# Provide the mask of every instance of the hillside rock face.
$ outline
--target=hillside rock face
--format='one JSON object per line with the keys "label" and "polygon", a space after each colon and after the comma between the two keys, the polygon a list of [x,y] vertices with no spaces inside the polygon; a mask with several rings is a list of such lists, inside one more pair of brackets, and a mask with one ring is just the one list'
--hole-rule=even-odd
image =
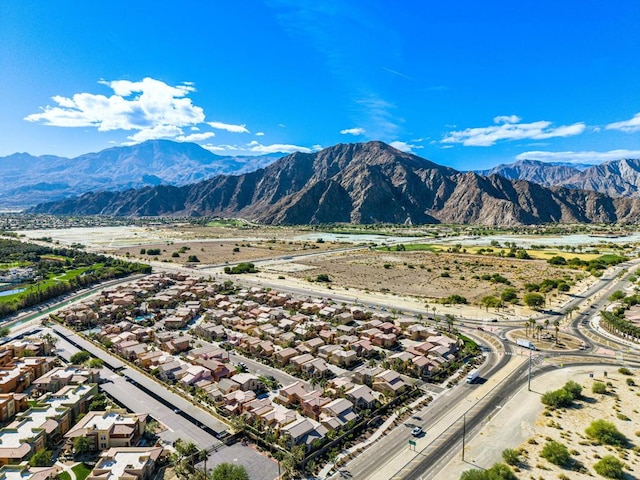
{"label": "hillside rock face", "polygon": [[640,197],[640,159],[624,159],[605,163],[591,167],[568,178],[557,184],[567,187],[581,189],[592,190],[612,196],[617,197]]}
{"label": "hillside rock face", "polygon": [[255,170],[272,162],[281,156],[238,157],[218,156],[193,143],[179,143],[166,140],[154,140],[131,146],[109,148],[99,152],[82,155],[72,159],[53,156],[36,157],[23,153],[17,153],[0,159],[0,206],[21,206],[56,200],[95,190],[117,191],[148,186],[169,185],[186,185],[207,179],[220,174],[237,174]]}
{"label": "hillside rock face", "polygon": [[89,193],[75,199],[39,205],[31,211],[61,214],[102,214],[136,216],[159,215],[206,215],[237,216],[269,224],[313,224],[333,222],[344,222],[368,224],[381,222],[422,224],[443,222],[494,225],[533,224],[547,222],[627,222],[640,220],[640,201],[629,199],[614,199],[598,193],[564,188],[548,188],[526,181],[515,181],[496,175],[486,177],[472,172],[462,173],[410,154],[399,151],[381,142],[371,142],[362,144],[340,144],[312,154],[296,153],[283,158],[261,170],[237,176],[220,176],[196,184],[180,187],[155,187],[111,193]]}
{"label": "hillside rock face", "polygon": [[545,186],[552,186],[559,185],[575,175],[580,173],[580,169],[570,165],[559,163],[549,163],[533,160],[528,160],[524,159],[511,164],[506,164],[500,165],[488,170],[476,172],[482,175],[499,175],[506,178],[516,180],[525,180]]}
{"label": "hillside rock face", "polygon": [[529,160],[524,160],[509,164],[501,165],[489,170],[477,172],[484,175],[499,175],[509,179],[530,181],[545,186],[561,186],[569,188],[594,191],[614,197],[629,197],[640,198],[640,159],[622,159],[608,162],[597,165],[572,165],[557,163],[551,163]]}

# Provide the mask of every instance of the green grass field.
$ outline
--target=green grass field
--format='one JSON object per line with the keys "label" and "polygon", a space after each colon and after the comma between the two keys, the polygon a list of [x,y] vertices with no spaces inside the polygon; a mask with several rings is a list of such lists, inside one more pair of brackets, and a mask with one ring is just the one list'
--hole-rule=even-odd
{"label": "green grass field", "polygon": [[[48,278],[35,284],[27,285],[23,284],[14,286],[14,288],[27,288],[22,292],[0,297],[0,302],[5,303],[9,303],[17,301],[23,296],[38,289],[42,289],[60,282],[68,282],[72,279],[81,275],[91,267],[83,267],[75,269],[69,270],[62,274],[50,274]],[[92,267],[93,269],[101,264],[96,264],[96,265]]]}
{"label": "green grass field", "polygon": [[90,467],[84,463],[80,463],[72,467],[72,471],[74,472],[76,476],[76,480],[85,480],[91,472],[92,471],[91,467]]}

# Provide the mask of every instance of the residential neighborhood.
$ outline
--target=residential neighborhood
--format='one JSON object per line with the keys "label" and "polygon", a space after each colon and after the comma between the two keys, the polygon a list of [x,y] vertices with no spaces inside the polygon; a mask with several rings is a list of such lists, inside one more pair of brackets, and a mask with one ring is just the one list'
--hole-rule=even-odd
{"label": "residential neighborhood", "polygon": [[[254,432],[268,443],[286,448],[300,445],[309,454],[371,416],[373,411],[418,391],[421,385],[456,361],[463,352],[462,343],[454,334],[424,325],[420,318],[383,311],[372,312],[359,305],[339,304],[327,298],[301,298],[268,288],[242,287],[229,282],[219,283],[183,274],[154,274],[131,283],[103,290],[100,295],[57,313],[54,319],[80,332],[151,376],[203,404],[235,430]],[[245,358],[260,363],[263,374],[253,373],[239,358]]]}
{"label": "residential neighborhood", "polygon": [[55,477],[66,468],[60,460],[91,452],[103,453],[94,468],[86,473],[91,479],[126,478],[146,480],[154,473],[164,450],[163,446],[138,446],[147,433],[145,428],[149,417],[147,413],[130,413],[113,405],[97,388],[101,381],[99,369],[63,363],[59,357],[54,356],[50,338],[29,338],[11,341],[0,347],[0,475],[3,480],[46,480]]}

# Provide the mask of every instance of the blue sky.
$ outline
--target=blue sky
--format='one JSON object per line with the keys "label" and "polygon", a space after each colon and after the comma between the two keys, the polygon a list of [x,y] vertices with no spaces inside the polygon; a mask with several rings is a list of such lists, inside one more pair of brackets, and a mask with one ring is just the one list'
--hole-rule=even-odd
{"label": "blue sky", "polygon": [[485,168],[523,158],[575,161],[598,161],[640,156],[640,1],[466,1],[286,0],[161,2],[0,0],[0,157],[16,152],[70,156],[154,138],[194,141],[221,155],[239,155],[298,150],[309,151],[339,143],[381,140],[434,161],[460,169]]}

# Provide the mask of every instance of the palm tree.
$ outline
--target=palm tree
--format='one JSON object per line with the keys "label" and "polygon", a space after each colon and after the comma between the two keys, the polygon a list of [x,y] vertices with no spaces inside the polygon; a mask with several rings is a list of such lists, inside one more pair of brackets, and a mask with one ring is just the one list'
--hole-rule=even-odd
{"label": "palm tree", "polygon": [[448,332],[451,332],[451,329],[454,323],[454,317],[452,314],[448,313],[446,314],[445,315],[445,320],[448,326]]}
{"label": "palm tree", "polygon": [[558,341],[558,337],[560,321],[559,320],[555,320],[553,323],[553,324],[555,328],[555,342],[557,345]]}
{"label": "palm tree", "polygon": [[540,336],[542,331],[544,328],[542,325],[536,324],[536,327],[535,327],[538,334],[538,340],[540,340]]}
{"label": "palm tree", "polygon": [[52,334],[48,332],[44,334],[40,336],[40,337],[45,344],[45,351],[47,352],[51,352],[55,347],[59,339],[57,336],[52,335]]}

